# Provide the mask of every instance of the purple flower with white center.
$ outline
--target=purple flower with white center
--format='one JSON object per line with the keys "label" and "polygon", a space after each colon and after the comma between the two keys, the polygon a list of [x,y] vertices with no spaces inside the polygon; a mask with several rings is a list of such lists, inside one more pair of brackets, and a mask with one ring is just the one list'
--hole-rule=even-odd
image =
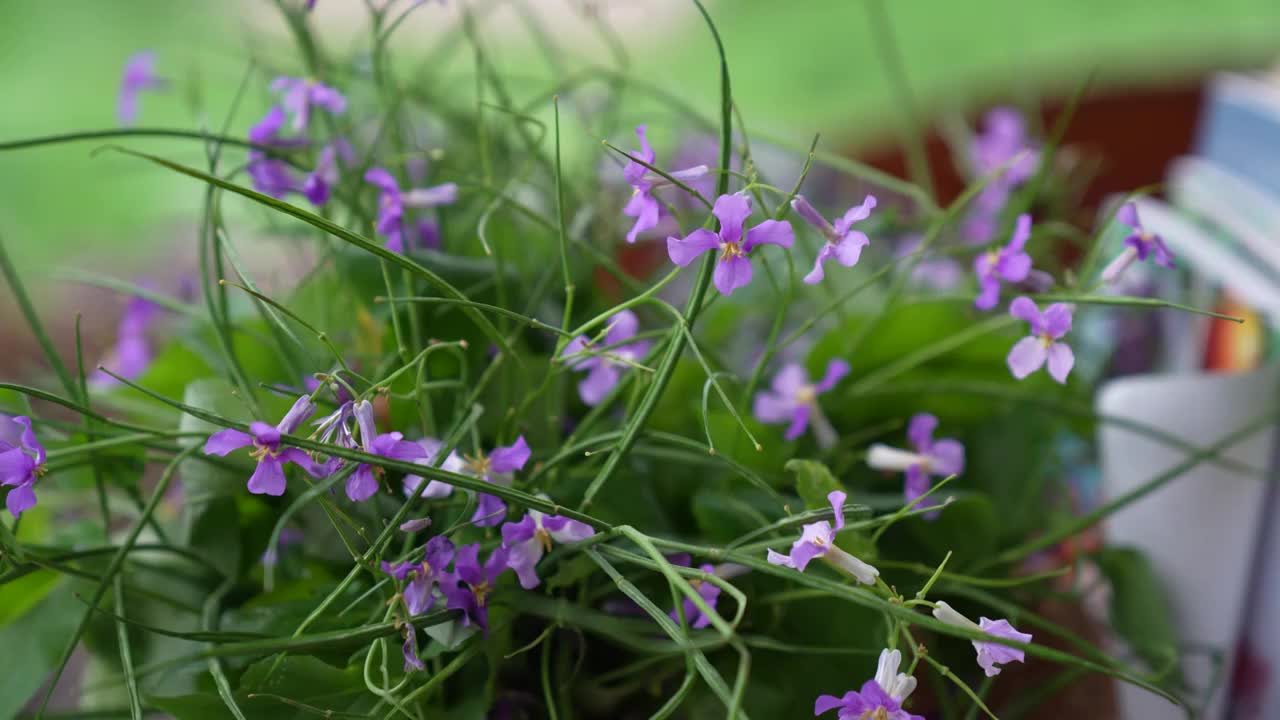
{"label": "purple flower with white center", "polygon": [[335,89],[315,81],[301,78],[278,77],[271,83],[271,91],[283,94],[281,102],[284,109],[292,115],[292,129],[296,132],[306,132],[312,107],[321,108],[334,115],[345,113],[346,101],[343,95]]}
{"label": "purple flower with white center", "polygon": [[579,395],[586,405],[594,406],[602,402],[618,383],[622,374],[628,367],[628,362],[637,362],[646,356],[652,343],[646,341],[624,343],[636,335],[639,323],[637,316],[631,310],[623,310],[611,316],[605,338],[605,345],[611,347],[602,354],[576,360],[572,358],[590,349],[590,342],[586,336],[580,336],[569,342],[561,353],[561,357],[570,360],[572,369],[588,372],[587,377],[578,384]]}
{"label": "purple flower with white center", "polygon": [[47,455],[45,449],[35,436],[30,418],[23,416],[11,416],[0,415],[0,485],[11,486],[6,498],[6,506],[16,520],[23,512],[38,504],[33,486],[47,470],[45,463]]}
{"label": "purple flower with white center", "polygon": [[[464,456],[464,472],[480,478],[489,483],[510,485],[512,473],[522,469],[532,453],[522,435],[512,445],[495,448],[488,457],[481,454],[474,456]],[[484,493],[478,493],[478,506],[470,522],[481,527],[499,526],[504,521],[506,513],[506,504],[496,496]]]}
{"label": "purple flower with white center", "polygon": [[837,439],[836,432],[824,415],[817,401],[818,396],[829,391],[850,372],[850,365],[843,360],[833,359],[828,364],[822,379],[817,384],[810,383],[806,371],[799,363],[786,364],[774,378],[770,390],[762,390],[755,395],[753,409],[755,417],[762,422],[770,424],[790,423],[783,437],[790,441],[798,439],[811,424],[820,447],[827,449],[834,446]]}
{"label": "purple flower with white center", "polygon": [[1156,263],[1170,269],[1175,267],[1174,258],[1160,235],[1148,231],[1142,226],[1135,203],[1127,202],[1117,211],[1116,220],[1129,227],[1131,231],[1124,241],[1124,250],[1106,266],[1101,275],[1103,282],[1109,284],[1114,283],[1134,261],[1145,261],[1149,256],[1154,258]]}
{"label": "purple flower with white center", "polygon": [[980,292],[974,303],[975,307],[986,311],[994,307],[998,303],[1001,280],[1009,282],[1021,282],[1026,279],[1032,268],[1031,258],[1023,249],[1031,233],[1031,217],[1027,214],[1023,214],[1018,217],[1015,229],[1008,244],[1002,248],[991,250],[976,257],[974,261],[974,268],[980,287]]}
{"label": "purple flower with white center", "polygon": [[[979,623],[973,622],[944,602],[937,602],[933,612],[934,617],[940,621],[955,626],[980,631],[991,636],[1023,643],[1030,643],[1033,635],[1020,632],[1005,619],[991,620],[982,616]],[[977,661],[988,677],[994,677],[1001,672],[1000,665],[1016,661],[1024,663],[1025,655],[1023,650],[998,643],[975,640],[971,641],[977,653]]]}
{"label": "purple flower with white center", "polygon": [[[443,446],[443,441],[428,437],[417,440],[416,444],[422,448],[422,454],[413,460],[416,464],[434,467],[439,463],[439,456]],[[453,486],[437,480],[430,480],[419,497],[426,498],[439,498],[449,496],[453,491]],[[451,451],[439,466],[443,471],[462,474],[466,471],[466,464],[455,451]],[[416,475],[407,475],[403,482],[403,491],[406,497],[413,497],[423,481],[423,477]]]}
{"label": "purple flower with white center", "polygon": [[916,688],[916,679],[907,674],[898,672],[902,658],[900,650],[886,650],[881,652],[875,678],[864,683],[860,692],[849,692],[839,698],[828,695],[820,696],[815,703],[815,716],[821,715],[832,710],[838,710],[838,720],[924,720],[921,716],[912,715],[901,708],[901,704]]}
{"label": "purple flower with white center", "polygon": [[827,498],[834,512],[835,526],[825,520],[804,525],[801,537],[794,542],[789,555],[780,554],[771,549],[767,550],[767,559],[770,564],[779,565],[803,571],[813,559],[821,557],[862,584],[874,584],[879,574],[877,569],[841,549],[835,545],[836,534],[844,525],[843,505],[847,494],[837,490],[828,494]]}
{"label": "purple flower with white center", "polygon": [[878,202],[874,196],[868,194],[862,204],[851,208],[832,225],[802,196],[795,197],[791,203],[792,208],[827,240],[816,257],[813,268],[803,279],[806,284],[818,284],[824,279],[823,265],[833,257],[844,267],[854,267],[859,260],[861,252],[870,242],[864,233],[852,229],[852,225],[869,217]]}
{"label": "purple flower with white center", "polygon": [[117,104],[117,114],[119,122],[123,125],[132,125],[136,120],[138,112],[138,99],[141,92],[159,90],[167,87],[168,81],[155,73],[155,51],[146,50],[134,54],[128,58],[125,64]]}
{"label": "purple flower with white center", "polygon": [[386,237],[386,247],[397,252],[406,252],[403,237],[403,217],[405,208],[426,208],[454,203],[457,198],[457,184],[448,183],[426,188],[416,188],[402,192],[394,175],[384,168],[376,167],[367,171],[364,177],[365,181],[380,188],[379,205],[376,227],[377,232]]}
{"label": "purple flower with white center", "polygon": [[498,578],[508,569],[507,552],[503,547],[495,547],[483,565],[479,561],[480,544],[465,545],[458,549],[454,563],[454,572],[441,577],[440,586],[447,600],[448,609],[463,610],[463,626],[475,625],[488,632],[488,599]]}
{"label": "purple flower with white center", "polygon": [[254,447],[249,455],[257,461],[256,469],[248,481],[247,488],[251,493],[278,496],[283,495],[286,489],[285,464],[293,463],[315,477],[319,472],[309,455],[297,448],[281,448],[280,443],[281,435],[294,433],[315,411],[315,406],[307,395],[298,398],[282,420],[275,427],[260,421],[251,422],[249,433],[233,429],[226,429],[216,433],[207,440],[204,449],[205,454],[224,456],[239,448]]}
{"label": "purple flower with white center", "polygon": [[728,296],[736,289],[748,284],[753,276],[749,255],[755,248],[768,243],[790,249],[794,240],[793,229],[788,221],[767,220],[744,232],[745,223],[751,213],[751,199],[745,195],[721,195],[716,201],[712,213],[720,223],[718,233],[701,227],[682,239],[667,237],[669,258],[678,266],[685,267],[706,251],[715,250],[718,255],[712,282],[721,294]]}
{"label": "purple flower with white center", "polygon": [[[624,168],[623,172],[625,180],[633,187],[633,195],[623,210],[623,215],[636,218],[636,222],[626,236],[627,243],[634,243],[639,234],[655,227],[658,223],[661,213],[661,203],[653,196],[652,191],[670,182],[634,160],[630,160]],[[641,144],[641,150],[633,152],[632,155],[651,166],[655,166],[656,155],[646,137],[647,129],[643,124],[636,127],[636,132]],[[670,176],[682,182],[697,179],[708,174],[709,170],[706,165],[698,165],[687,169],[671,172]]]}
{"label": "purple flower with white center", "polygon": [[147,331],[158,312],[158,305],[142,297],[132,297],[127,304],[118,325],[116,344],[108,351],[106,357],[99,363],[101,367],[90,378],[90,383],[100,387],[119,382],[103,369],[121,377],[132,380],[142,375],[150,365],[153,355]]}
{"label": "purple flower with white center", "polygon": [[[904,495],[907,503],[911,503],[926,493],[931,487],[930,475],[949,476],[963,474],[965,462],[965,449],[962,443],[952,438],[933,439],[933,434],[940,422],[934,415],[922,413],[913,416],[909,422],[907,436],[913,448],[913,452],[874,443],[868,450],[867,465],[873,469],[905,473]],[[939,504],[933,498],[926,498],[915,505],[918,509]],[[936,513],[928,513],[926,519],[936,519]]]}
{"label": "purple flower with white center", "polygon": [[[422,449],[419,445],[403,440],[403,435],[398,432],[377,434],[372,405],[366,399],[355,403],[353,413],[359,430],[362,449],[367,453],[396,460],[411,461],[421,457]],[[347,480],[345,490],[348,498],[354,502],[364,502],[378,492],[379,480],[384,473],[382,468],[363,462]]]}
{"label": "purple flower with white center", "polygon": [[1020,296],[1010,304],[1010,315],[1029,323],[1031,334],[1016,343],[1007,355],[1007,364],[1015,378],[1023,379],[1047,364],[1049,373],[1059,384],[1064,384],[1074,364],[1074,356],[1070,346],[1059,340],[1071,330],[1073,307],[1066,303],[1053,303],[1042,313],[1031,298]]}
{"label": "purple flower with white center", "polygon": [[[261,150],[249,150],[246,169],[255,190],[279,199],[291,192],[301,192],[303,185],[295,176],[293,169],[284,161],[270,156]],[[285,112],[278,106],[273,106],[262,119],[251,128],[248,135],[249,141],[257,145],[273,147],[285,147],[298,145],[303,141],[279,137],[279,133],[286,120]]]}
{"label": "purple flower with white center", "polygon": [[571,544],[588,538],[595,534],[594,529],[585,523],[557,515],[548,516],[541,512],[531,509],[519,522],[506,522],[502,527],[502,546],[507,552],[507,565],[516,573],[523,588],[531,589],[541,584],[535,568],[544,553],[550,552],[553,542],[561,544]]}
{"label": "purple flower with white center", "polygon": [[437,536],[427,542],[423,563],[404,562],[393,564],[384,561],[380,564],[383,572],[402,582],[408,580],[404,587],[402,594],[406,609],[411,616],[416,616],[429,611],[435,602],[432,592],[437,582],[445,582],[446,569],[454,557],[455,549],[453,544],[447,537]]}

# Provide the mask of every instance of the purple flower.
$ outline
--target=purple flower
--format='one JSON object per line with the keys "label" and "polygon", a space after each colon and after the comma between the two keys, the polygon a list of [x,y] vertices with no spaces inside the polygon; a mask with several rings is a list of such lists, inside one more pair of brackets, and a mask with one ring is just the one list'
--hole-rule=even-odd
{"label": "purple flower", "polygon": [[455,547],[447,537],[437,536],[430,539],[425,548],[424,562],[420,563],[405,562],[393,564],[383,561],[381,565],[382,571],[400,581],[408,580],[402,594],[406,608],[411,616],[416,616],[429,611],[435,602],[432,592],[437,582],[444,582],[447,567],[454,557]]}
{"label": "purple flower", "polygon": [[[523,436],[519,436],[514,444],[495,448],[487,458],[482,453],[474,457],[465,456],[464,471],[491,483],[509,485],[511,481],[511,474],[523,468],[532,454]],[[483,493],[478,493],[478,506],[471,520],[473,524],[482,527],[499,526],[505,519],[506,505],[499,497]]]}
{"label": "purple flower", "polygon": [[1153,256],[1156,263],[1168,268],[1174,268],[1175,264],[1173,256],[1160,236],[1145,229],[1140,222],[1136,205],[1132,201],[1123,205],[1116,214],[1116,219],[1131,229],[1130,234],[1124,240],[1125,249],[1102,271],[1101,278],[1107,284],[1115,282],[1134,261],[1145,261],[1149,256]]}
{"label": "purple flower", "polygon": [[984,310],[992,309],[998,302],[1001,280],[1009,282],[1020,282],[1026,279],[1031,270],[1031,258],[1023,249],[1031,233],[1031,217],[1027,214],[1023,214],[1018,217],[1016,227],[1007,245],[1003,248],[991,250],[975,258],[974,270],[977,275],[981,290],[974,303],[975,307]]}
{"label": "purple flower", "polygon": [[[627,243],[634,243],[639,233],[652,229],[657,225],[661,212],[661,204],[652,194],[655,189],[669,183],[666,179],[653,173],[645,166],[631,159],[624,168],[623,172],[625,180],[633,187],[633,195],[623,210],[623,215],[636,218],[636,222],[626,236]],[[646,137],[647,127],[643,124],[636,127],[636,133],[640,141],[642,149],[631,154],[651,166],[655,165],[656,156]],[[706,165],[698,165],[684,170],[670,172],[671,176],[682,182],[699,178],[709,173]]]}
{"label": "purple flower", "polygon": [[898,671],[902,658],[900,650],[886,650],[881,652],[875,678],[864,683],[859,693],[851,691],[839,698],[828,695],[820,696],[815,703],[815,716],[821,715],[832,710],[838,710],[838,720],[924,720],[921,716],[912,715],[901,708],[902,701],[912,693],[916,686],[916,679]]}
{"label": "purple flower", "polygon": [[462,610],[464,614],[462,624],[466,626],[475,625],[488,632],[488,597],[501,574],[507,570],[507,551],[502,547],[495,548],[482,566],[479,561],[479,543],[464,546],[458,549],[454,563],[454,572],[441,577],[440,587],[446,597],[448,609]]}
{"label": "purple flower", "polygon": [[138,112],[138,97],[143,91],[164,89],[169,82],[155,73],[155,51],[146,50],[131,55],[126,62],[118,95],[117,114],[119,122],[123,125],[131,125],[135,122]]}
{"label": "purple flower", "polygon": [[784,436],[787,440],[794,440],[800,437],[811,422],[820,447],[827,449],[833,446],[837,439],[835,431],[825,417],[817,401],[818,396],[829,391],[850,372],[849,363],[835,358],[829,362],[822,380],[816,384],[810,383],[806,372],[800,364],[792,363],[785,365],[772,381],[770,390],[762,390],[755,395],[753,411],[756,418],[762,422],[770,424],[790,423]]}
{"label": "purple flower", "polygon": [[324,205],[328,202],[332,187],[339,182],[338,151],[332,143],[322,148],[313,171],[305,178],[302,188],[302,192],[313,205],[318,207]]}
{"label": "purple flower", "polygon": [[[372,405],[366,399],[355,403],[353,413],[359,430],[362,449],[367,453],[396,460],[411,461],[421,457],[423,451],[421,446],[415,443],[404,441],[402,433],[396,432],[377,434]],[[378,490],[379,480],[384,472],[382,468],[363,462],[347,480],[345,490],[348,498],[354,502],[362,502],[373,496]]]}
{"label": "purple flower", "polygon": [[767,220],[744,232],[745,222],[751,213],[750,197],[735,194],[719,196],[711,213],[719,220],[719,232],[713,232],[704,228],[695,230],[683,239],[668,236],[667,243],[669,257],[676,265],[684,267],[708,250],[716,250],[719,257],[714,271],[713,282],[718,291],[727,296],[735,290],[748,284],[752,277],[752,268],[749,258],[751,251],[762,244],[771,244],[790,249],[795,237],[790,223],[785,221]]}
{"label": "purple flower", "polygon": [[[1034,636],[1016,630],[1006,619],[992,620],[982,616],[977,625],[944,602],[937,602],[933,612],[935,618],[950,625],[979,630],[991,636],[1028,644]],[[994,677],[1002,671],[999,666],[1013,661],[1024,662],[1025,654],[1022,650],[998,643],[974,640],[972,642],[977,654],[977,661],[988,677]]]}
{"label": "purple flower", "polygon": [[346,110],[346,99],[335,89],[318,82],[302,78],[277,77],[271,84],[271,91],[283,94],[281,102],[285,110],[293,115],[291,128],[296,132],[306,132],[312,107],[322,108],[335,115],[341,115]]}
{"label": "purple flower", "polygon": [[516,573],[523,588],[530,589],[537,587],[540,582],[535,567],[545,552],[550,552],[553,541],[562,544],[575,543],[596,534],[592,527],[581,522],[557,515],[548,516],[536,510],[531,510],[517,523],[508,522],[502,526],[502,547],[507,551],[507,565]]}
{"label": "purple flower", "polygon": [[875,196],[867,195],[862,204],[851,208],[832,225],[802,196],[795,197],[791,203],[793,209],[822,235],[826,241],[816,257],[812,271],[802,279],[808,284],[819,284],[824,278],[823,264],[832,258],[836,258],[840,264],[846,267],[854,267],[859,260],[862,249],[870,243],[865,233],[852,229],[852,225],[869,217],[877,202]]}
{"label": "purple flower", "polygon": [[[579,395],[586,405],[594,406],[600,403],[618,383],[621,375],[628,367],[627,362],[636,362],[646,356],[651,344],[646,341],[623,344],[637,333],[639,320],[631,310],[623,310],[611,316],[604,343],[611,347],[602,354],[572,361],[571,368],[580,371],[585,371],[589,374],[578,386]],[[561,354],[562,358],[570,359],[590,349],[589,339],[585,336],[579,336],[568,343]]]}
{"label": "purple flower", "polygon": [[291,434],[314,413],[315,407],[308,396],[300,396],[281,421],[274,427],[264,422],[256,421],[250,424],[251,434],[230,428],[216,433],[207,440],[204,449],[205,454],[223,456],[235,450],[250,446],[254,448],[250,455],[258,462],[256,468],[246,485],[251,493],[281,496],[286,488],[284,465],[290,463],[297,465],[313,476],[318,476],[318,471],[312,459],[302,450],[295,448],[280,448],[281,434]]}
{"label": "purple flower", "polygon": [[1005,168],[1003,174],[988,181],[974,202],[974,209],[964,223],[963,232],[968,239],[977,242],[987,242],[995,232],[1000,213],[1013,189],[1028,180],[1040,164],[1039,154],[1032,146],[1026,134],[1024,121],[1019,113],[1011,108],[994,108],[985,118],[985,132],[976,136],[970,150],[970,164],[975,177],[984,177]]}
{"label": "purple flower", "polygon": [[1071,349],[1065,342],[1058,342],[1072,327],[1072,305],[1064,303],[1053,303],[1042,314],[1032,299],[1023,296],[1015,299],[1010,306],[1010,314],[1029,323],[1031,335],[1017,342],[1008,354],[1007,364],[1015,378],[1022,379],[1039,369],[1047,363],[1049,373],[1057,382],[1064,384],[1074,364],[1074,357]]}
{"label": "purple flower", "polygon": [[[925,413],[913,415],[909,423],[907,437],[916,452],[907,451],[879,444],[872,445],[868,450],[867,463],[872,469],[905,472],[904,494],[907,503],[911,503],[926,493],[931,487],[930,475],[947,476],[963,474],[965,462],[965,449],[962,443],[952,438],[934,440],[933,434],[939,423],[935,416]],[[916,505],[920,508],[936,505],[938,501],[927,498]],[[929,513],[928,519],[936,519],[936,513]]]}
{"label": "purple flower", "polygon": [[457,185],[453,182],[426,188],[417,188],[402,192],[395,177],[387,169],[376,167],[367,171],[364,177],[365,181],[379,188],[379,208],[376,223],[376,231],[386,237],[386,247],[397,252],[405,252],[403,237],[403,223],[404,207],[424,208],[453,203],[457,200]]}
{"label": "purple flower", "polygon": [[[715,611],[722,590],[717,584],[701,578],[689,579],[690,584],[709,607]],[[691,598],[683,597],[681,604],[686,621],[695,629],[702,629],[710,625],[711,619],[700,610]],[[705,574],[727,579],[750,571],[744,566],[728,563],[720,565],[704,564],[698,567]],[[674,565],[689,566],[692,560],[687,554],[670,558]],[[668,614],[673,621],[679,622],[679,612],[673,608]]]}
{"label": "purple flower", "polygon": [[804,571],[810,561],[816,558],[825,558],[833,565],[863,584],[874,584],[879,574],[877,569],[835,546],[836,533],[844,526],[843,506],[847,494],[837,490],[828,494],[827,498],[835,513],[835,528],[826,520],[803,525],[801,537],[794,542],[789,555],[783,555],[771,549],[767,550],[767,559],[769,563]]}
{"label": "purple flower", "polygon": [[[123,378],[132,380],[140,376],[148,367],[153,357],[147,331],[159,308],[155,303],[141,297],[132,297],[127,304],[118,325],[116,342],[101,362],[100,366]],[[119,382],[100,368],[90,377],[90,382],[98,387]]]}
{"label": "purple flower", "polygon": [[34,434],[31,420],[25,416],[11,417],[0,414],[0,485],[11,486],[6,498],[6,506],[16,520],[23,512],[38,504],[33,485],[46,471],[46,451]]}
{"label": "purple flower", "polygon": [[[418,464],[434,467],[439,463],[440,469],[455,473],[464,473],[467,466],[455,451],[451,451],[441,464],[438,457],[444,444],[438,439],[428,437],[415,441],[422,449],[422,454],[413,461]],[[452,493],[453,486],[437,480],[430,480],[421,494],[421,498],[435,498],[446,497]],[[406,497],[413,497],[423,481],[423,477],[416,475],[407,475],[403,482],[403,490]]]}
{"label": "purple flower", "polygon": [[[249,151],[246,169],[254,188],[258,191],[279,199],[291,192],[301,192],[304,184],[297,179],[291,167],[284,161],[270,156],[263,151],[254,149]],[[278,106],[273,106],[261,120],[251,128],[248,135],[249,141],[257,145],[277,147],[295,146],[299,144],[298,140],[278,137],[286,119],[284,111]]]}

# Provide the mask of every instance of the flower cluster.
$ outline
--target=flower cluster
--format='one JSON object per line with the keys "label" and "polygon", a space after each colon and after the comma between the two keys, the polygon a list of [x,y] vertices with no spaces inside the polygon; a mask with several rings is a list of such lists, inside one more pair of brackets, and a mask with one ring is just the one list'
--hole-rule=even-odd
{"label": "flower cluster", "polygon": [[7,508],[15,519],[38,503],[33,486],[47,470],[45,464],[47,456],[46,450],[35,436],[30,418],[23,416],[11,417],[0,414],[0,485],[11,487],[5,499]]}

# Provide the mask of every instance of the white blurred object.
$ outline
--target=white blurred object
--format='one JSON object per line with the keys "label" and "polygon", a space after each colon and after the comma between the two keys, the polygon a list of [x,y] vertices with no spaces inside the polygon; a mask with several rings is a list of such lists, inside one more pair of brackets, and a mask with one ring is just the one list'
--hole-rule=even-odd
{"label": "white blurred object", "polygon": [[[1223,666],[1215,673],[1212,661],[1202,652],[1185,657],[1185,672],[1191,687],[1200,692],[1217,683],[1216,691],[1196,717],[1211,720],[1224,718],[1237,636],[1241,627],[1251,575],[1251,564],[1267,488],[1262,477],[1239,472],[1205,461],[1107,519],[1107,543],[1134,547],[1147,555],[1165,587],[1184,644],[1221,650]],[[1096,404],[1099,414],[1133,420],[1162,430],[1199,447],[1207,446],[1275,405],[1279,367],[1238,374],[1194,374],[1130,376],[1106,383],[1099,391]],[[1104,502],[1120,497],[1186,460],[1187,452],[1109,422],[1098,431]],[[1183,712],[1162,698],[1133,685],[1119,685],[1121,716],[1129,720],[1155,720],[1184,717]],[[1268,468],[1276,433],[1274,424],[1248,436],[1223,452],[1221,456],[1254,468]]]}

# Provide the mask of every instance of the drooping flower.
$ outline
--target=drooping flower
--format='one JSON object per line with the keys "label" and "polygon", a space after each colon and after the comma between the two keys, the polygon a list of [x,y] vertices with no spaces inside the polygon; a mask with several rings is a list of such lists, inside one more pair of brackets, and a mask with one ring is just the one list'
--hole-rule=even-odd
{"label": "drooping flower", "polygon": [[155,51],[145,50],[131,55],[125,63],[121,84],[118,95],[117,114],[119,122],[123,125],[131,125],[136,121],[138,113],[138,98],[143,91],[152,91],[166,88],[169,81],[155,73]]}
{"label": "drooping flower", "polygon": [[308,396],[300,396],[276,427],[257,420],[250,424],[250,434],[234,429],[225,429],[214,434],[207,440],[204,449],[205,454],[223,456],[239,448],[254,447],[249,455],[257,461],[256,469],[248,481],[247,488],[251,493],[278,496],[283,494],[286,488],[284,465],[292,463],[314,476],[319,472],[309,455],[298,448],[281,448],[280,443],[281,435],[294,433],[315,411],[315,407]]}
{"label": "drooping flower", "polygon": [[[655,227],[658,223],[661,213],[661,205],[652,192],[670,181],[631,159],[623,169],[624,178],[633,189],[633,195],[623,210],[623,215],[636,218],[634,225],[626,236],[627,243],[634,243],[639,234]],[[656,156],[646,136],[647,128],[644,124],[637,126],[636,131],[642,149],[631,154],[651,166],[655,165]],[[693,180],[706,175],[709,171],[706,165],[699,165],[685,169],[668,173],[674,178],[682,182]]]}
{"label": "drooping flower", "polygon": [[[965,449],[962,443],[952,438],[934,440],[933,434],[939,423],[937,417],[927,413],[921,413],[913,416],[909,422],[907,436],[915,452],[898,449],[881,444],[874,444],[868,449],[867,464],[873,469],[905,473],[904,495],[907,503],[911,503],[926,493],[931,487],[930,475],[947,476],[963,474],[965,464]],[[926,498],[916,504],[917,509],[939,504],[932,498]],[[933,519],[937,514],[929,513],[926,518]]]}
{"label": "drooping flower", "polygon": [[796,440],[812,424],[819,446],[825,449],[833,447],[837,439],[835,431],[823,413],[817,401],[818,396],[829,391],[850,372],[850,365],[842,360],[834,359],[829,362],[823,377],[817,384],[810,383],[804,367],[797,363],[786,364],[774,378],[770,390],[762,390],[755,395],[753,409],[755,417],[764,423],[773,424],[789,423],[784,436],[787,440]]}
{"label": "drooping flower", "polygon": [[1142,226],[1135,203],[1127,202],[1117,211],[1116,218],[1119,222],[1129,227],[1131,231],[1124,241],[1124,250],[1104,268],[1100,278],[1107,284],[1115,283],[1134,261],[1145,261],[1150,255],[1157,264],[1171,269],[1175,267],[1174,258],[1160,235],[1148,231]]}
{"label": "drooping flower", "polygon": [[637,362],[646,356],[651,345],[649,341],[625,342],[636,335],[639,322],[637,316],[631,310],[623,310],[611,316],[605,338],[605,345],[610,347],[603,354],[574,360],[573,357],[591,349],[589,339],[585,336],[580,336],[567,343],[560,357],[572,360],[571,365],[575,370],[588,372],[587,377],[578,384],[579,395],[587,406],[598,405],[618,383],[622,373],[628,369],[628,362]]}
{"label": "drooping flower", "polygon": [[406,609],[412,617],[429,611],[435,602],[432,592],[437,582],[443,582],[449,563],[453,560],[455,549],[453,544],[447,537],[436,536],[427,541],[423,562],[417,563],[405,562],[393,564],[383,561],[381,565],[382,571],[400,581],[408,580],[404,587],[402,594]]}
{"label": "drooping flower", "polygon": [[[463,473],[467,467],[456,451],[451,451],[441,464],[439,456],[444,442],[434,438],[426,437],[415,442],[422,448],[422,454],[414,459],[415,463],[432,467],[439,465],[440,469],[455,473]],[[452,493],[453,486],[437,480],[430,480],[419,497],[426,498],[436,498],[445,497]],[[403,482],[403,490],[406,497],[414,497],[423,481],[423,477],[416,475],[407,475]]]}
{"label": "drooping flower", "polygon": [[984,310],[992,309],[998,303],[1001,280],[1009,282],[1021,282],[1026,279],[1032,268],[1031,258],[1023,249],[1031,233],[1031,219],[1029,214],[1023,214],[1018,217],[1015,229],[1007,245],[1002,248],[991,250],[976,257],[974,261],[974,268],[980,287],[980,292],[974,303],[975,307]]}
{"label": "drooping flower", "polygon": [[1007,364],[1015,378],[1022,379],[1039,369],[1047,363],[1049,373],[1057,382],[1064,384],[1074,364],[1074,356],[1070,346],[1059,340],[1071,330],[1073,307],[1066,303],[1053,303],[1042,314],[1032,299],[1022,296],[1015,299],[1010,306],[1010,314],[1014,317],[1025,321],[1030,325],[1031,335],[1017,342],[1007,356]]}
{"label": "drooping flower", "polygon": [[[1017,631],[1006,619],[991,620],[982,616],[978,624],[973,622],[944,602],[939,601],[933,611],[934,617],[940,621],[954,626],[979,630],[991,636],[1024,643],[1030,643],[1033,635]],[[1015,661],[1024,662],[1025,654],[1022,650],[998,643],[975,640],[971,641],[977,653],[977,661],[988,677],[994,677],[1001,672],[1000,665]]]}
{"label": "drooping flower", "polygon": [[43,446],[36,437],[29,417],[0,415],[0,485],[11,486],[6,498],[6,506],[16,520],[23,512],[38,504],[33,486],[48,469],[45,465],[47,454]]}
{"label": "drooping flower", "polygon": [[292,115],[292,128],[294,132],[306,132],[310,116],[313,107],[324,109],[335,116],[345,112],[346,101],[343,95],[335,89],[313,80],[302,78],[278,77],[271,83],[271,91],[282,94],[281,103],[284,109]]}
{"label": "drooping flower", "polygon": [[407,673],[417,670],[425,670],[425,665],[417,655],[416,629],[412,623],[406,622],[401,625],[401,630],[404,641],[402,648],[402,653],[404,660],[403,671]]}
{"label": "drooping flower", "polygon": [[835,539],[838,532],[844,525],[843,505],[847,494],[837,490],[828,494],[827,498],[834,511],[835,527],[825,520],[804,525],[801,536],[793,543],[789,556],[778,553],[771,549],[767,550],[767,561],[772,564],[788,567],[803,571],[813,559],[821,557],[862,584],[874,584],[879,574],[877,569],[836,546]]}
{"label": "drooping flower", "polygon": [[839,698],[828,695],[820,696],[815,703],[815,717],[833,710],[838,710],[838,720],[925,720],[920,716],[911,714],[902,709],[901,704],[916,688],[916,679],[898,671],[902,658],[900,650],[886,650],[881,652],[875,678],[864,683],[859,693],[851,691]]}
{"label": "drooping flower", "polygon": [[403,236],[404,208],[425,208],[455,203],[457,196],[457,184],[452,182],[425,188],[417,188],[402,192],[394,175],[384,168],[376,167],[367,171],[364,177],[365,181],[379,188],[379,205],[376,227],[377,232],[386,238],[386,247],[396,252],[406,252]]}
{"label": "drooping flower", "polygon": [[102,369],[108,370],[115,375],[131,380],[143,374],[150,365],[153,355],[147,332],[159,309],[155,302],[136,296],[128,300],[118,325],[116,342],[99,364],[101,369],[96,370],[89,381],[96,386],[104,386],[119,382]]}
{"label": "drooping flower", "polygon": [[[251,149],[248,154],[246,169],[255,190],[279,199],[284,198],[289,192],[302,192],[303,184],[296,176],[292,168],[283,160],[271,156],[259,149]],[[290,138],[282,138],[278,135],[286,120],[285,112],[278,106],[273,106],[260,121],[251,127],[248,136],[250,143],[268,147],[284,147],[295,146],[305,142]]]}
{"label": "drooping flower", "polygon": [[[366,400],[362,400],[354,404],[353,413],[359,430],[362,449],[367,453],[396,460],[411,461],[421,457],[422,449],[418,444],[403,440],[403,435],[398,432],[377,434],[372,405]],[[347,480],[345,489],[348,498],[354,502],[362,502],[373,496],[378,490],[379,480],[384,472],[382,468],[363,462]]]}
{"label": "drooping flower", "polygon": [[540,581],[536,571],[536,566],[543,554],[551,551],[552,543],[569,544],[583,540],[595,534],[594,529],[585,523],[557,515],[548,516],[532,508],[519,522],[506,522],[501,529],[503,547],[507,552],[507,564],[516,573],[523,588],[530,589],[537,587]]}
{"label": "drooping flower", "polygon": [[498,578],[508,569],[506,549],[500,546],[493,549],[483,565],[479,561],[480,544],[476,543],[459,547],[455,557],[453,572],[441,578],[440,586],[447,600],[447,608],[464,611],[463,626],[475,625],[488,632],[488,599]]}
{"label": "drooping flower", "polygon": [[789,249],[794,241],[793,229],[788,221],[767,220],[744,232],[746,221],[751,213],[751,199],[745,195],[721,195],[715,202],[712,213],[719,222],[719,230],[715,232],[701,227],[682,239],[668,236],[667,245],[670,259],[678,266],[685,267],[706,251],[717,250],[718,257],[713,276],[713,283],[719,292],[728,297],[734,290],[748,284],[753,276],[749,255],[757,247],[767,243]]}
{"label": "drooping flower", "polygon": [[862,249],[871,242],[864,233],[852,229],[852,225],[869,217],[878,202],[874,196],[868,194],[862,204],[850,208],[832,225],[802,196],[796,196],[791,203],[792,208],[827,240],[816,257],[813,268],[803,279],[806,284],[819,284],[824,278],[823,264],[834,257],[844,267],[854,267],[859,260]]}

